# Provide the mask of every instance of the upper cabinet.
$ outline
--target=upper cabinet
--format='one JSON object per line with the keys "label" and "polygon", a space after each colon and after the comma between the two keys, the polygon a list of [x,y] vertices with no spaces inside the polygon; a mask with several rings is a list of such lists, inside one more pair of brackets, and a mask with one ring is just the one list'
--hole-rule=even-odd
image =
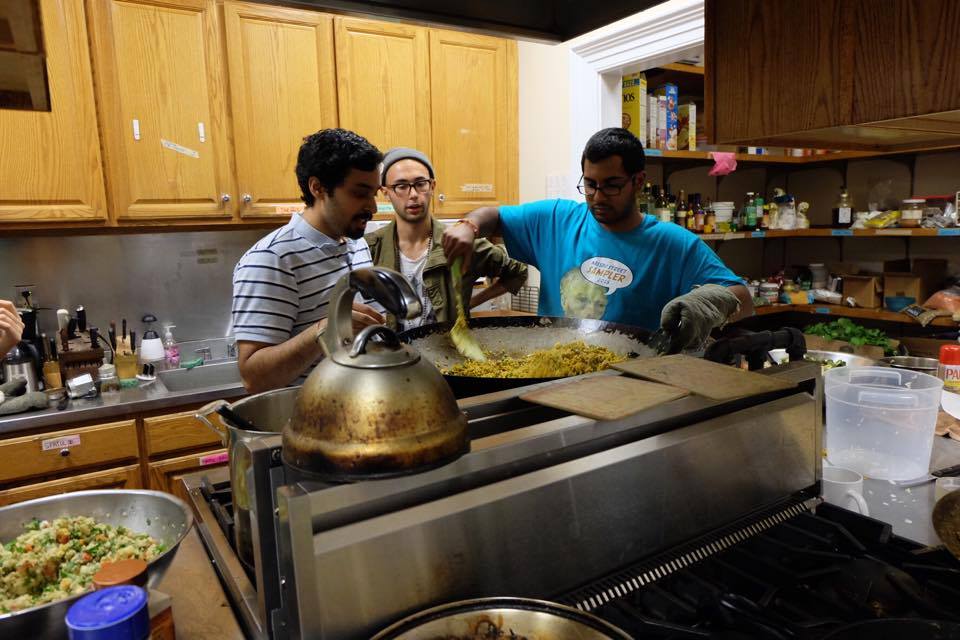
{"label": "upper cabinet", "polygon": [[315,12],[237,2],[225,2],[224,12],[236,158],[236,167],[240,214],[245,217],[270,215],[289,219],[291,205],[302,206],[295,170],[299,148],[304,137],[320,129],[338,126],[332,17]]}
{"label": "upper cabinet", "polygon": [[227,109],[218,20],[214,0],[89,0],[93,52],[111,206],[117,220],[152,220],[181,217],[200,218],[229,218],[234,208],[227,125]]}
{"label": "upper cabinet", "polygon": [[518,198],[518,142],[517,47],[515,41],[443,30],[430,30],[430,64],[433,161],[437,176],[435,212],[440,215],[461,213],[483,206],[515,203]]}
{"label": "upper cabinet", "polygon": [[72,223],[104,220],[107,212],[92,80],[87,47],[87,33],[83,4],[74,0],[4,0],[0,5],[0,228],[7,223]]}
{"label": "upper cabinet", "polygon": [[960,65],[956,64],[956,42],[960,40],[960,4],[954,0],[826,0],[803,2],[793,0],[706,0],[706,104],[713,142],[722,143],[876,150],[920,149],[960,144]]}

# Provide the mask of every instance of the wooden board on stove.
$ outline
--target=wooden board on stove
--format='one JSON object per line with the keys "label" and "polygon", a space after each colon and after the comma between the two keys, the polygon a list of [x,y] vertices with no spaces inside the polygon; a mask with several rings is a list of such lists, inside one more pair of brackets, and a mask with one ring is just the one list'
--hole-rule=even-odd
{"label": "wooden board on stove", "polygon": [[603,375],[565,383],[555,384],[523,394],[519,398],[527,401],[567,411],[582,416],[599,420],[617,420],[658,405],[688,395],[688,391],[675,387],[636,379],[625,376]]}

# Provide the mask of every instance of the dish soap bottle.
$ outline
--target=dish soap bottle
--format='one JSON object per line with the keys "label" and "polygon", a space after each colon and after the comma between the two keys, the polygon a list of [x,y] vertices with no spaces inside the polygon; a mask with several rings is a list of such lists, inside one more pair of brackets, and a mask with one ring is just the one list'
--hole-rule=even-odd
{"label": "dish soap bottle", "polygon": [[165,360],[168,367],[175,369],[179,367],[180,357],[179,348],[172,333],[172,329],[177,325],[169,325],[164,328],[165,331],[163,340]]}

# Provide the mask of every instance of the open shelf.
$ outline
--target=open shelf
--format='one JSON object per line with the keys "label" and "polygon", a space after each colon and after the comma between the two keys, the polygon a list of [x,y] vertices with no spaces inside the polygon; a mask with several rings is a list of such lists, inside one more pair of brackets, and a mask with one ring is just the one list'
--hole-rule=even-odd
{"label": "open shelf", "polygon": [[[774,305],[755,307],[756,315],[761,316],[793,312],[824,316],[824,321],[831,321],[831,316],[874,320],[921,326],[916,320],[904,314],[880,309],[869,309],[848,307],[826,304],[798,305],[779,304]],[[958,327],[958,324],[948,317],[941,317],[936,319],[927,326],[944,327]]]}

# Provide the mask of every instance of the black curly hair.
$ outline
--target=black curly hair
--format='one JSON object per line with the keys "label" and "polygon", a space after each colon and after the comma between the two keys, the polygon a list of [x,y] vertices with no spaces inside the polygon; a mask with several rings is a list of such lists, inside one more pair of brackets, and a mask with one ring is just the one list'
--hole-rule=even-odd
{"label": "black curly hair", "polygon": [[296,168],[296,176],[302,192],[301,198],[308,207],[314,204],[315,199],[309,188],[309,180],[311,176],[318,178],[323,189],[329,194],[338,186],[342,185],[351,168],[366,171],[376,170],[383,158],[382,153],[366,139],[355,132],[339,128],[321,130],[304,138],[303,143],[299,150]]}
{"label": "black curly hair", "polygon": [[586,159],[596,163],[616,155],[621,156],[623,167],[627,174],[632,175],[644,170],[645,164],[645,157],[642,143],[635,135],[626,129],[617,127],[603,129],[595,133],[586,143],[581,160],[581,169]]}

